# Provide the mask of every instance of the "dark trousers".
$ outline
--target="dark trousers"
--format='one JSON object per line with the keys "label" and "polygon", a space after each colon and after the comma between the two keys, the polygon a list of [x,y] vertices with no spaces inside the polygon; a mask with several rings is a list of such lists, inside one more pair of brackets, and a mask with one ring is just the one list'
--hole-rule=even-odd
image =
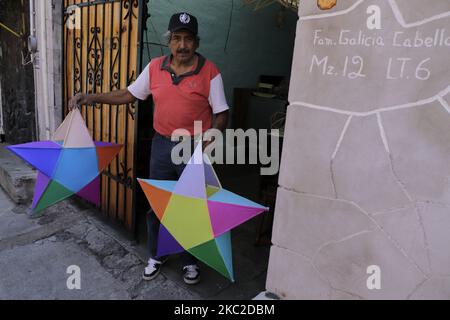
{"label": "dark trousers", "polygon": [[[152,141],[150,165],[150,174],[149,179],[160,180],[178,180],[182,173],[185,167],[185,164],[176,165],[172,163],[171,156],[172,148],[179,143],[173,141],[156,133],[155,134]],[[148,237],[147,241],[149,257],[156,259],[157,254],[158,238],[160,222],[151,208],[147,215],[147,233]],[[183,266],[195,264],[197,263],[197,259],[187,252],[183,252],[181,255],[181,261]],[[191,150],[193,153],[193,140],[191,143]]]}

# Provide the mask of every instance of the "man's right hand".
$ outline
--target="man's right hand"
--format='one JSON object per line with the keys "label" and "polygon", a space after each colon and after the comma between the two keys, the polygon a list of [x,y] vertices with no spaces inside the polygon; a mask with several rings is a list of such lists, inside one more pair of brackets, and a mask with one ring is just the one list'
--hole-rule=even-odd
{"label": "man's right hand", "polygon": [[86,105],[91,103],[88,95],[81,93],[79,93],[77,94],[69,100],[68,107],[69,111],[71,111],[75,109],[80,107],[82,105]]}
{"label": "man's right hand", "polygon": [[105,104],[108,105],[119,105],[133,103],[137,100],[126,88],[124,89],[118,90],[106,93],[102,93],[88,94],[79,93],[69,100],[68,105],[69,112],[83,105]]}

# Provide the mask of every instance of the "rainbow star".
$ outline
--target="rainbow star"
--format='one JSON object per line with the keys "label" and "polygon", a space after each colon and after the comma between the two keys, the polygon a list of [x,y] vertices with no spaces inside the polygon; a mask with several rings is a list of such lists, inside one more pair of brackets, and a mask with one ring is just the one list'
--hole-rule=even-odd
{"label": "rainbow star", "polygon": [[54,204],[76,194],[99,206],[100,202],[99,195],[100,179],[99,175],[103,170],[121,150],[122,145],[93,141],[78,108],[69,113],[64,121],[56,131],[54,137],[54,141],[43,141],[17,145],[6,147],[11,151],[38,170],[38,174],[32,204],[31,213],[37,213]]}
{"label": "rainbow star", "polygon": [[207,156],[203,155],[201,142],[195,149],[194,153],[178,181],[137,179],[141,186],[153,210],[161,223],[159,232],[157,253],[158,257],[186,251],[216,270],[224,276],[234,282],[230,230],[261,213],[269,209],[224,189],[222,187]]}

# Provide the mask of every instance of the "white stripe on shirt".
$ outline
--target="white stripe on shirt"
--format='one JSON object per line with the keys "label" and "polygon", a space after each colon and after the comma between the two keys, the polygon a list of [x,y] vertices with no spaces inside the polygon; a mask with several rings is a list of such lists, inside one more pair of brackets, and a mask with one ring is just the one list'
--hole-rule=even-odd
{"label": "white stripe on shirt", "polygon": [[151,95],[150,86],[150,77],[149,70],[150,62],[135,81],[127,88],[130,93],[136,98],[140,100],[145,100]]}
{"label": "white stripe on shirt", "polygon": [[222,74],[218,74],[215,78],[211,80],[210,85],[210,91],[209,102],[212,108],[213,112],[213,114],[217,114],[227,110],[229,109],[229,107],[227,103],[224,91],[223,82],[221,75]]}

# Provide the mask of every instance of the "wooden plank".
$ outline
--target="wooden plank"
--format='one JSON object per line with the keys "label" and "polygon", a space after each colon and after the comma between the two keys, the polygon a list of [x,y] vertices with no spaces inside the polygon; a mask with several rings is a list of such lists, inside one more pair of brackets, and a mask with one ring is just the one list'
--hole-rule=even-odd
{"label": "wooden plank", "polygon": [[[126,27],[127,21],[123,19],[127,15],[127,10],[122,4],[121,9],[121,16],[122,18],[120,22],[121,28],[120,30],[121,34],[120,69],[121,78],[120,81],[120,88],[126,88],[127,84],[127,58],[128,54],[127,50],[128,42],[128,31]],[[119,169],[123,177],[126,177],[126,173],[124,170],[124,166],[126,154],[126,142],[127,144],[125,133],[126,109],[126,105],[120,105],[118,110],[120,122],[118,134],[119,143],[124,144],[124,147],[121,151],[119,157],[120,161],[120,165]],[[118,206],[118,217],[119,221],[123,222],[125,214],[124,209],[125,199],[124,195],[125,189],[124,191],[123,185],[120,185],[118,195],[119,199]]]}
{"label": "wooden plank", "polygon": [[[110,46],[111,30],[109,21],[111,17],[111,5],[107,4],[102,6],[102,22],[101,20],[102,28],[103,51],[102,60],[103,65],[102,68],[102,77],[101,92],[109,92],[109,76]],[[100,140],[103,141],[108,141],[109,117],[108,118],[109,110],[109,105],[103,105],[100,111],[101,112],[100,127],[101,125]],[[106,213],[107,207],[107,203],[109,194],[108,183],[108,179],[102,174],[101,195],[101,211]]]}
{"label": "wooden plank", "polygon": [[[117,45],[114,56],[113,75],[116,74],[120,77],[120,71],[119,67],[121,62],[121,58],[120,53],[121,49],[119,45],[120,37],[121,5],[121,3],[114,3],[114,29],[116,36],[119,40],[118,40]],[[118,216],[119,205],[119,201],[118,197],[119,193],[119,186],[116,180],[111,180],[110,216],[117,220]],[[114,105],[112,108],[111,116],[112,124],[111,129],[112,137],[112,141],[116,143],[120,142],[118,138],[119,115],[118,111],[120,106]],[[113,162],[111,169],[111,173],[116,176],[119,174],[120,170],[120,156],[117,156]],[[112,90],[113,91],[117,89],[114,80]]]}
{"label": "wooden plank", "polygon": [[127,197],[126,208],[126,216],[125,221],[126,227],[130,230],[132,229],[133,225],[132,207],[133,201],[133,193],[132,189],[128,188],[127,189],[127,194],[126,192]]}
{"label": "wooden plank", "polygon": [[[94,71],[95,65],[95,50],[94,52],[95,46],[94,47],[95,39],[95,35],[92,29],[95,28],[95,13],[94,15],[95,6],[90,6],[86,7],[88,19],[87,24],[87,29],[86,33],[89,35],[88,40],[89,47],[88,48],[88,53],[87,57],[89,62],[89,67],[87,75],[88,77],[87,85],[87,89],[89,93],[95,93],[95,78],[94,80],[95,75]],[[86,110],[86,120],[91,136],[94,137],[93,126],[93,120],[94,110],[91,105]]]}
{"label": "wooden plank", "polygon": [[[138,8],[132,7],[133,13],[130,17],[131,23],[130,45],[128,55],[129,53],[129,67],[128,74],[131,81],[135,81],[138,75],[137,72],[138,42],[139,25],[137,17],[138,17]],[[129,174],[133,182],[135,178],[133,174],[133,165],[135,141],[134,127],[136,118],[129,115],[127,117],[128,125],[127,140],[128,138],[127,151],[127,165],[130,170]],[[127,193],[126,214],[126,224],[129,229],[133,228],[133,218],[132,213],[133,193],[130,188]],[[136,114],[137,103],[134,103],[131,111]]]}
{"label": "wooden plank", "polygon": [[[82,36],[81,41],[81,50],[80,65],[82,77],[81,78],[81,83],[82,93],[88,93],[87,77],[88,49],[89,43],[88,20],[88,7],[81,7],[81,32]],[[86,117],[87,106],[84,106],[81,108],[83,117],[86,121],[87,115]],[[84,1],[77,0],[77,3],[81,3]]]}
{"label": "wooden plank", "polygon": [[[103,27],[103,10],[104,6],[103,5],[99,6],[95,6],[95,27],[100,31],[97,35],[98,39],[98,43],[96,46],[96,61],[95,86],[95,93],[103,93],[102,83],[103,85],[103,65],[104,53],[103,49],[104,45],[104,33],[105,31]],[[94,116],[93,120],[94,126],[94,139],[97,141],[101,140],[102,126],[102,117],[101,115],[103,106],[101,104],[97,104],[93,111]]]}
{"label": "wooden plank", "polygon": [[[67,29],[65,26],[62,33],[63,35],[63,67],[62,65],[64,77],[62,78],[63,84],[63,115],[65,114],[66,104],[65,102],[68,101],[67,80],[68,79],[67,74]],[[63,0],[64,7],[67,7],[67,0]],[[65,21],[64,19],[63,22]]]}

